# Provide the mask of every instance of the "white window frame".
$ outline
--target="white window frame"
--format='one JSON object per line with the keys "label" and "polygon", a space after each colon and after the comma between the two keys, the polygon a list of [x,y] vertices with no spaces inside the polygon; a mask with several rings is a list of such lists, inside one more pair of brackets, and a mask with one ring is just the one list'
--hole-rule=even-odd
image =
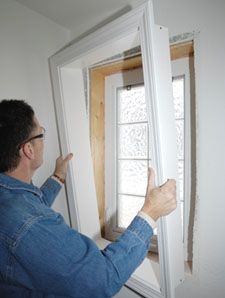
{"label": "white window frame", "polygon": [[117,179],[116,166],[116,142],[117,138],[116,131],[116,103],[117,89],[125,86],[132,85],[137,85],[144,84],[143,72],[142,68],[138,68],[140,69],[136,69],[118,73],[111,75],[105,77],[105,215],[105,233],[106,239],[114,240],[122,233],[123,229],[116,228],[116,214],[117,210],[116,195],[116,183]]}
{"label": "white window frame", "polygon": [[190,104],[191,97],[191,93],[190,76],[195,74],[190,74],[190,59],[193,59],[193,57],[186,57],[184,58],[177,59],[171,62],[172,70],[172,77],[184,77],[184,192],[183,196],[184,200],[183,227],[184,256],[184,260],[187,261],[191,260],[189,255],[192,254],[188,250],[188,228],[190,209],[191,187],[191,138],[191,102]]}
{"label": "white window frame", "polygon": [[[154,141],[158,145],[154,149],[154,167],[158,175],[157,183],[161,184],[169,177],[177,179],[176,142],[173,107],[171,99],[172,95],[171,74],[169,52],[169,43],[167,29],[154,25],[152,2],[148,1],[147,3],[135,9],[91,34],[67,47],[50,58],[50,66],[61,149],[63,154],[73,151],[75,155],[70,165],[66,185],[70,212],[72,220],[72,227],[94,239],[100,244],[105,242],[101,237],[91,155],[85,103],[85,93],[83,81],[83,68],[92,66],[98,62],[141,44],[144,77],[146,89],[146,97],[150,100],[149,114],[152,121]],[[159,264],[155,264],[146,258],[126,284],[146,297],[174,298],[175,288],[183,281],[184,273],[180,224],[180,216],[179,207],[172,214],[159,220]]]}
{"label": "white window frame", "polygon": [[[117,179],[116,165],[116,143],[115,143],[118,138],[116,134],[116,105],[117,89],[120,88],[131,85],[140,85],[144,84],[143,70],[142,67],[140,68],[126,71],[107,76],[105,78],[105,238],[112,241],[116,240],[120,236],[124,229],[116,226],[117,222],[116,217],[117,212],[116,191],[117,187],[116,183]],[[157,235],[153,235],[151,239],[151,245],[149,251],[156,253],[158,253],[158,244]],[[148,147],[150,144],[149,138],[148,134]]]}

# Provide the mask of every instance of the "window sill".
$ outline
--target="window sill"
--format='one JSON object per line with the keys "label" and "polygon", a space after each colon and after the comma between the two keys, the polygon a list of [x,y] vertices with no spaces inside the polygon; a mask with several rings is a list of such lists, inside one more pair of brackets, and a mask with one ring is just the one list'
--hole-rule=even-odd
{"label": "window sill", "polygon": [[[184,261],[184,265],[185,275],[192,275],[192,261]],[[153,262],[159,264],[159,257],[158,253],[152,252],[148,252],[147,258]]]}

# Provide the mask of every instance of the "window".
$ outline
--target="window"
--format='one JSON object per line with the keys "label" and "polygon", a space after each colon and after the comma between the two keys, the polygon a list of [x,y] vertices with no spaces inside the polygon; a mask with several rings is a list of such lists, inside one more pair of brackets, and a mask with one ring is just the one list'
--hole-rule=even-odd
{"label": "window", "polygon": [[[152,145],[150,141],[149,124],[147,113],[147,109],[142,68],[126,71],[111,75],[105,77],[105,149],[106,157],[105,188],[106,210],[105,235],[106,239],[115,240],[131,222],[134,217],[141,208],[144,202],[147,183],[147,177],[148,167],[152,166],[151,159],[151,151]],[[157,238],[153,236],[150,251],[157,251]],[[158,233],[155,228],[155,234]],[[114,179],[111,178],[113,173]]]}
{"label": "window", "polygon": [[[172,103],[168,100],[172,93],[170,81],[170,65],[168,51],[168,31],[155,25],[153,20],[152,3],[149,1],[143,5],[100,29],[92,34],[60,51],[50,59],[51,72],[53,85],[62,154],[71,151],[76,152],[76,159],[72,160],[67,178],[67,191],[71,217],[75,219],[72,225],[83,233],[94,239],[99,243],[103,241],[101,237],[97,206],[94,178],[92,170],[92,162],[88,129],[88,121],[86,116],[85,97],[83,74],[83,67],[92,67],[100,61],[134,47],[141,45],[145,83],[145,90],[150,108],[151,121],[154,144],[158,144],[153,149],[154,163],[158,176],[158,183],[161,184],[168,177],[176,177],[175,135],[175,129],[171,122],[173,115]],[[183,273],[182,250],[179,225],[180,215],[178,209],[168,217],[160,219],[158,228],[159,240],[159,264],[154,264],[146,258],[127,283],[130,287],[147,297],[156,297],[165,298],[174,296],[174,289],[183,280]],[[104,75],[99,76],[101,82]],[[101,155],[96,154],[100,160]],[[98,143],[98,137],[94,140]]]}
{"label": "window", "polygon": [[[106,139],[105,143],[106,155],[106,169],[105,180],[106,184],[105,191],[107,216],[106,235],[107,238],[113,240],[126,228],[140,209],[143,204],[145,195],[147,179],[147,171],[149,164],[149,149],[148,142],[149,136],[144,83],[143,82],[143,73],[141,68],[128,71],[107,76],[105,80],[105,133]],[[112,175],[109,173],[113,173],[115,179],[111,179]]]}
{"label": "window", "polygon": [[173,87],[173,95],[175,115],[175,121],[177,136],[177,143],[178,165],[178,182],[179,196],[181,203],[182,229],[182,233],[184,229],[183,219],[184,221],[184,186],[185,188],[184,181],[184,127],[185,122],[184,113],[184,93],[185,77],[183,76],[175,76],[172,81]]}
{"label": "window", "polygon": [[144,84],[140,85],[130,85],[125,87],[117,88],[116,107],[116,133],[117,137],[116,142],[116,150],[117,156],[116,161],[117,175],[117,191],[116,195],[117,205],[117,228],[127,228],[133,218],[141,208],[144,202],[146,189],[147,171],[149,165],[148,138],[148,126],[146,106],[145,91]]}
{"label": "window", "polygon": [[[127,226],[140,209],[143,203],[145,193],[147,169],[151,162],[151,151],[152,145],[149,139],[148,124],[146,113],[145,95],[143,82],[142,69],[126,71],[121,74],[114,74],[106,77],[106,84],[105,97],[106,105],[106,158],[112,162],[106,164],[106,203],[106,239],[115,240],[118,236]],[[185,261],[192,261],[192,233],[191,226],[193,214],[190,214],[191,197],[196,195],[192,192],[195,188],[195,176],[194,172],[195,162],[195,117],[194,86],[193,43],[190,49],[190,41],[185,45],[176,45],[176,51],[178,48],[187,51],[188,45],[188,53],[179,53],[179,57],[173,57],[172,66],[172,72],[173,100],[175,117],[178,169],[178,185],[181,213],[181,219],[184,249],[184,257]],[[150,251],[157,252],[157,236],[153,237]],[[115,179],[112,179],[107,175],[113,171]],[[182,57],[187,55],[192,57]]]}

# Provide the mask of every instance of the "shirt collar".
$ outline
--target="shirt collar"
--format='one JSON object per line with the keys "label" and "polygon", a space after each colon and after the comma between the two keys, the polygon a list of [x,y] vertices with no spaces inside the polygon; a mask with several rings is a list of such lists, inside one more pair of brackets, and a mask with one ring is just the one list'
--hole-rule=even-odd
{"label": "shirt collar", "polygon": [[8,189],[15,190],[22,190],[30,192],[35,194],[39,196],[40,197],[42,197],[42,193],[40,189],[38,187],[34,186],[32,182],[29,184],[17,179],[7,175],[0,173],[0,186],[1,186]]}

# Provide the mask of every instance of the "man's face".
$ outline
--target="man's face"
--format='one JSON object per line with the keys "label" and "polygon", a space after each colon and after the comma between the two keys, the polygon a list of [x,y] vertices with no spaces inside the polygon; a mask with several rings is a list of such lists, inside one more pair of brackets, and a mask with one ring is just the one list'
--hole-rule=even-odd
{"label": "man's face", "polygon": [[[43,161],[44,140],[44,138],[42,137],[37,137],[39,138],[34,138],[31,142],[33,147],[34,153],[34,158],[32,166],[34,170],[35,170],[42,165]],[[43,127],[41,127],[35,115],[34,118],[35,127],[33,131],[31,136],[38,136],[42,134],[44,134],[45,131]]]}

